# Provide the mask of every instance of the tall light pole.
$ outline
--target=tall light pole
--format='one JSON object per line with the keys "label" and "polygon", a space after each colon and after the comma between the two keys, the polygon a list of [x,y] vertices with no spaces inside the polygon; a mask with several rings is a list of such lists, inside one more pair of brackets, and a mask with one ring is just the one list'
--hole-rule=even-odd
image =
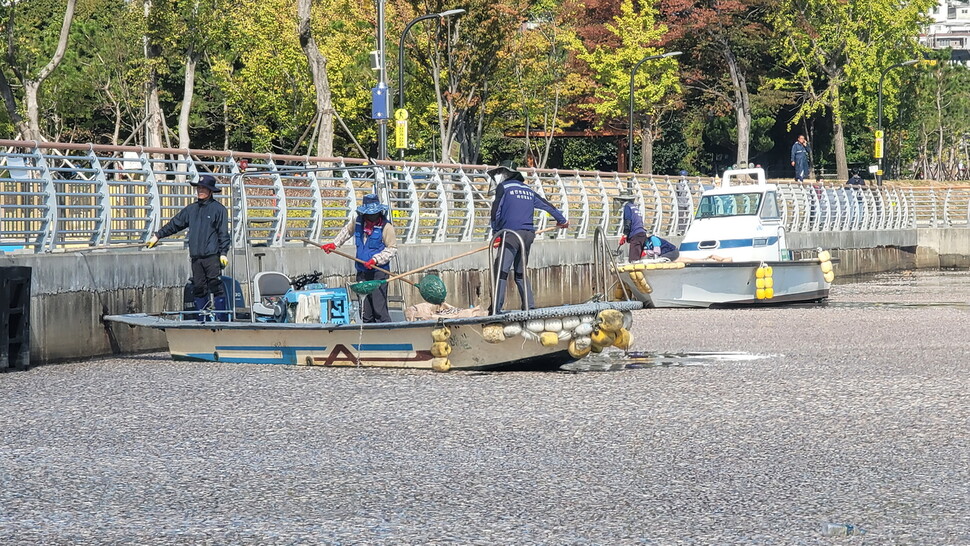
{"label": "tall light pole", "polygon": [[449,17],[455,15],[460,15],[467,12],[463,9],[455,9],[433,14],[423,15],[413,19],[406,25],[401,35],[399,43],[399,61],[398,84],[398,110],[395,114],[395,119],[399,122],[403,122],[403,146],[398,142],[399,154],[399,158],[403,161],[406,147],[407,133],[406,129],[407,125],[407,113],[405,109],[404,78],[404,46],[406,37],[412,26],[421,21],[429,19],[440,19]]}
{"label": "tall light pole", "polygon": [[387,86],[386,74],[385,23],[385,6],[386,0],[376,0],[377,14],[377,57],[374,69],[378,71],[378,85],[372,89],[372,118],[378,122],[378,147],[377,151],[378,159],[387,159],[387,123],[390,112],[388,111],[391,103],[389,96],[389,90]]}
{"label": "tall light pole", "polygon": [[883,158],[885,149],[882,123],[883,103],[883,90],[884,78],[889,71],[894,68],[912,65],[921,61],[912,59],[889,66],[882,71],[878,86],[877,113],[877,129],[875,137],[875,155],[878,163],[876,174],[876,180],[877,186],[881,186],[883,179]]}
{"label": "tall light pole", "polygon": [[681,55],[681,50],[658,55],[653,55],[645,57],[636,63],[633,68],[630,75],[629,96],[629,123],[628,146],[628,172],[633,172],[633,164],[634,112],[634,81],[635,75],[640,66],[645,62],[651,60],[676,56]]}

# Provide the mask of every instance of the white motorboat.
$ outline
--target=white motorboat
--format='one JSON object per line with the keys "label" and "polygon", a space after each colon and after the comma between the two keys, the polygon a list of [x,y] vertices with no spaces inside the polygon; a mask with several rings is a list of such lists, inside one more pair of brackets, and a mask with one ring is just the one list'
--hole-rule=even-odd
{"label": "white motorboat", "polygon": [[787,244],[779,206],[777,185],[767,183],[763,168],[725,170],[719,186],[705,191],[701,196],[695,216],[679,247],[680,256],[676,262],[641,261],[618,266],[625,288],[648,307],[698,307],[754,305],[820,301],[827,298],[834,275],[830,253],[820,250],[814,258],[794,260]]}

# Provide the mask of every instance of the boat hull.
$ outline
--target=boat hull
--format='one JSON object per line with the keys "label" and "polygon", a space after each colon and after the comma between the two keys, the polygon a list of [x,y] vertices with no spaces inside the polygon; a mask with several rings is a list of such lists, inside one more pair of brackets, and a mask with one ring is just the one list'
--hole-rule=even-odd
{"label": "boat hull", "polygon": [[432,369],[435,357],[432,353],[433,331],[445,325],[449,331],[450,368],[457,369],[520,368],[553,368],[575,360],[567,350],[569,338],[565,336],[556,344],[545,346],[538,341],[538,335],[516,336],[497,341],[488,341],[483,333],[485,325],[519,325],[523,331],[528,321],[567,317],[592,317],[606,308],[627,312],[643,307],[640,301],[586,304],[512,312],[496,316],[430,321],[345,325],[235,322],[200,323],[145,315],[121,315],[105,317],[108,321],[165,330],[173,360],[236,363],[339,367],[370,367]]}
{"label": "boat hull", "polygon": [[[821,301],[829,297],[830,283],[826,282],[818,260],[800,261],[701,263],[673,264],[684,267],[665,269],[646,269],[638,270],[651,290],[647,291],[631,276],[632,271],[621,271],[621,278],[628,289],[647,307],[667,308],[671,307],[698,308],[741,306],[751,305],[758,306],[789,303]],[[756,272],[760,265],[772,266],[774,296],[769,299],[758,299],[756,295]]]}

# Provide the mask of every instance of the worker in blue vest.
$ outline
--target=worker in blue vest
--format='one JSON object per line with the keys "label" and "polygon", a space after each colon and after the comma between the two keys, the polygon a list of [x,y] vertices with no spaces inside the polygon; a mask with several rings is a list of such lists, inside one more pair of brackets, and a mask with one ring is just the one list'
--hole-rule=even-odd
{"label": "worker in blue vest", "polygon": [[[520,296],[530,310],[535,307],[534,298],[529,282],[525,275],[525,269],[531,247],[535,238],[534,213],[536,209],[543,210],[553,216],[557,223],[556,227],[562,229],[568,228],[568,221],[560,211],[526,184],[521,173],[503,166],[487,171],[495,185],[493,201],[490,214],[492,232],[497,235],[493,242],[493,246],[503,249],[494,266],[499,278],[496,293],[496,304],[491,314],[499,314],[504,304],[509,273],[514,265],[514,279]],[[509,230],[518,235],[503,236],[503,230]]]}
{"label": "worker in blue vest", "polygon": [[191,265],[194,302],[197,312],[197,320],[204,321],[204,311],[209,308],[210,294],[216,311],[215,318],[221,321],[229,320],[229,304],[221,277],[222,271],[228,264],[227,256],[230,246],[227,208],[213,198],[215,193],[221,193],[221,189],[217,187],[215,178],[210,175],[202,175],[197,182],[191,182],[196,188],[198,200],[186,206],[156,232],[151,237],[147,243],[147,248],[153,248],[160,239],[170,236],[188,227],[188,247]]}
{"label": "worker in blue vest", "polygon": [[630,262],[637,261],[641,259],[642,254],[647,237],[639,207],[635,203],[635,194],[631,191],[621,191],[619,195],[615,196],[614,200],[623,203],[622,210],[622,230],[619,245],[629,244],[629,249],[628,258]]}
{"label": "worker in blue vest", "polygon": [[[657,259],[664,258],[672,262],[677,261],[680,256],[678,247],[669,241],[651,233],[646,239],[643,257],[649,259]],[[722,261],[721,258],[711,257],[717,261]]]}
{"label": "worker in blue vest", "polygon": [[[389,206],[380,203],[377,194],[368,194],[363,197],[362,205],[357,208],[355,217],[350,220],[335,237],[333,242],[320,246],[328,254],[353,237],[356,244],[356,257],[364,263],[356,263],[356,281],[382,280],[389,278],[385,272],[373,269],[375,265],[387,269],[387,265],[397,253],[395,228],[388,218]],[[364,298],[361,307],[361,319],[363,323],[391,322],[387,299],[387,284],[385,283]]]}

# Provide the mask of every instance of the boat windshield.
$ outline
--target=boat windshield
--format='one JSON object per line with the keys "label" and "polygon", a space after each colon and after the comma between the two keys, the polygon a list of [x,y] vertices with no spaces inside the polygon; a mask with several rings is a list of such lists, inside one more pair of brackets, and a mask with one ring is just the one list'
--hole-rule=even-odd
{"label": "boat windshield", "polygon": [[752,193],[716,195],[706,195],[701,198],[697,211],[696,218],[707,218],[757,215],[764,194],[757,192]]}

